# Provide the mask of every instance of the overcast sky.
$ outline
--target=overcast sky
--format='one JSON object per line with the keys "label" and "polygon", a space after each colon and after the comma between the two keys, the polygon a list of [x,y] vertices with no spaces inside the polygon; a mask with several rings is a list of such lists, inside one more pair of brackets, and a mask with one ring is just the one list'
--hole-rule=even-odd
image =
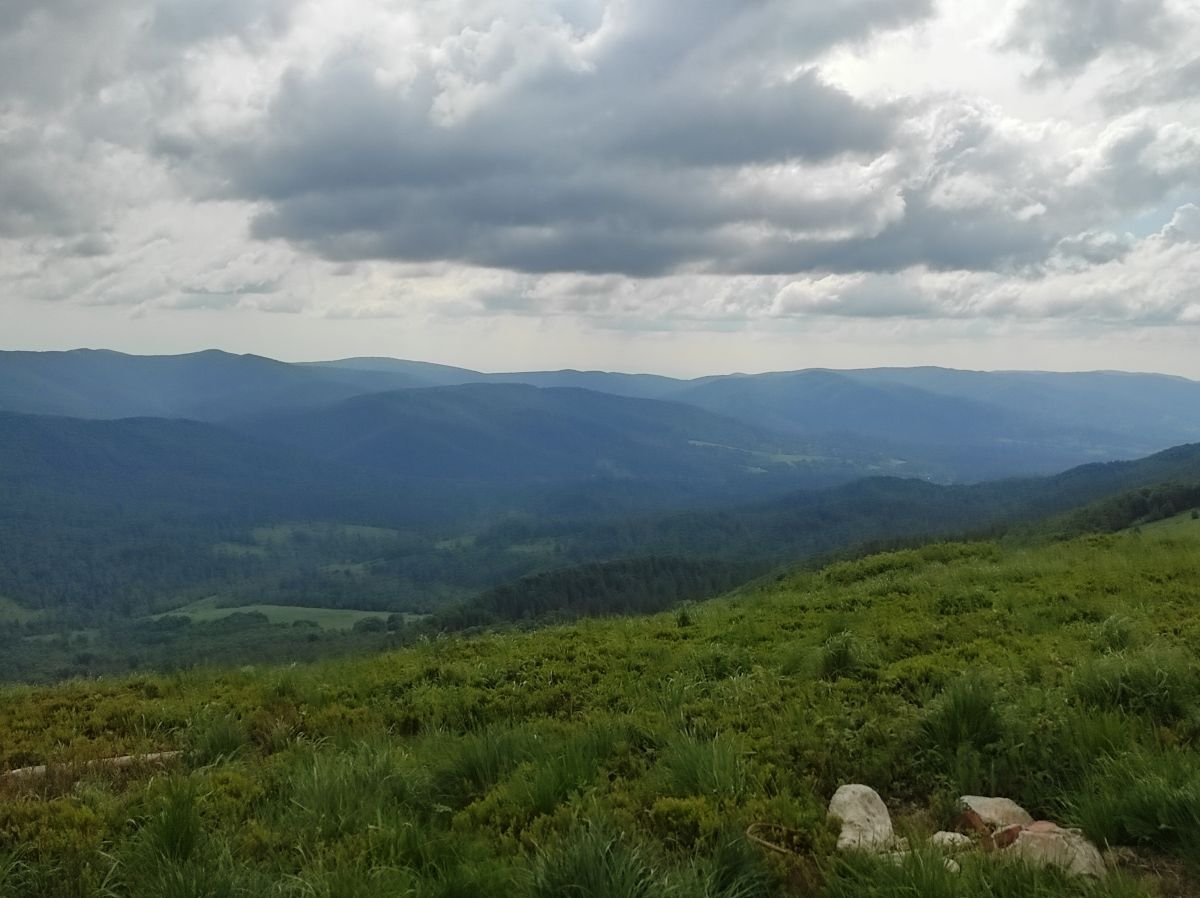
{"label": "overcast sky", "polygon": [[1120,368],[1200,375],[1200,0],[704,0],[0,0],[0,348],[103,346],[141,353],[216,347],[292,359],[385,354],[486,368],[591,367],[684,374],[824,366],[939,364],[979,368]]}

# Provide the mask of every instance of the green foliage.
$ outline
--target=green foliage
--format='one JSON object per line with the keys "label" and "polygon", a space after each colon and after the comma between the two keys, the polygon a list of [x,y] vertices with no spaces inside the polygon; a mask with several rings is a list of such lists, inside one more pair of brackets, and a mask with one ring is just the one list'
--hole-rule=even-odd
{"label": "green foliage", "polygon": [[534,870],[528,898],[563,898],[568,895],[583,898],[667,898],[671,893],[666,879],[647,858],[645,852],[625,835],[618,833],[600,822],[575,828],[554,848],[540,855]]}
{"label": "green foliage", "polygon": [[965,896],[985,895],[1000,898],[1132,898],[1145,895],[1144,891],[1130,879],[1119,875],[1110,876],[1097,883],[1086,877],[1071,878],[1053,869],[1041,869],[1014,863],[998,862],[987,856],[964,859],[960,873],[946,869],[943,854],[933,851],[915,851],[898,862],[853,855],[838,859],[829,872],[824,893],[825,898],[961,898]]}
{"label": "green foliage", "polygon": [[190,746],[187,754],[190,763],[199,766],[221,762],[232,758],[245,748],[249,740],[249,735],[245,724],[232,713],[209,709],[192,721],[189,728]]}
{"label": "green foliage", "polygon": [[745,795],[751,784],[742,755],[735,741],[728,736],[717,735],[708,740],[686,732],[674,736],[664,749],[659,764],[664,776],[665,786],[670,793],[679,796],[708,796],[718,800],[739,798]]}
{"label": "green foliage", "polygon": [[817,666],[818,674],[823,680],[835,680],[842,677],[854,677],[866,675],[873,670],[864,645],[850,632],[844,630],[829,637],[822,645],[819,653]]}
{"label": "green foliage", "polygon": [[1184,652],[1155,650],[1115,655],[1093,661],[1078,669],[1073,685],[1075,694],[1085,706],[1100,709],[1118,709],[1134,714],[1144,714],[1162,723],[1174,723],[1187,715],[1200,694],[1200,676],[1192,659]]}
{"label": "green foliage", "polygon": [[967,677],[953,683],[931,709],[923,722],[921,730],[925,746],[947,758],[953,757],[962,746],[982,750],[1000,741],[1004,733],[1003,723],[995,704],[995,687],[977,677]]}
{"label": "green foliage", "polygon": [[0,853],[0,898],[17,898],[22,894],[23,884],[28,868],[21,862],[17,851]]}
{"label": "green foliage", "polygon": [[[835,832],[824,818],[830,794],[844,782],[878,783],[900,828],[916,835],[950,823],[963,791],[1011,796],[1037,816],[1083,826],[1094,839],[1151,853],[1176,879],[1138,883],[1115,874],[1089,894],[1119,897],[1196,892],[1197,881],[1182,865],[1198,852],[1196,746],[1200,726],[1188,652],[1200,638],[1194,600],[1200,533],[1187,517],[1131,532],[1053,544],[938,544],[788,576],[694,608],[684,628],[673,611],[644,619],[606,618],[524,632],[419,639],[397,652],[306,666],[145,675],[0,691],[0,770],[49,762],[50,777],[20,784],[0,780],[0,890],[43,898],[410,896],[523,898],[596,894],[723,898],[793,895],[1076,896],[1086,887],[1063,877],[969,858],[957,879],[919,858],[902,867],[834,857]],[[113,769],[84,763],[107,756],[185,749],[182,763]],[[939,596],[991,596],[990,608],[942,614]],[[796,856],[777,856],[744,838],[751,824],[760,824]]]}
{"label": "green foliage", "polygon": [[1089,836],[1100,844],[1142,845],[1159,850],[1174,848],[1186,856],[1196,857],[1200,849],[1200,762],[1193,753],[1185,755],[1153,750],[1145,750],[1102,758],[1068,802],[1068,811],[1072,818]]}
{"label": "green foliage", "polygon": [[1098,650],[1109,653],[1121,652],[1133,647],[1137,640],[1137,632],[1133,623],[1128,617],[1121,615],[1111,615],[1102,622],[1097,628],[1094,642]]}

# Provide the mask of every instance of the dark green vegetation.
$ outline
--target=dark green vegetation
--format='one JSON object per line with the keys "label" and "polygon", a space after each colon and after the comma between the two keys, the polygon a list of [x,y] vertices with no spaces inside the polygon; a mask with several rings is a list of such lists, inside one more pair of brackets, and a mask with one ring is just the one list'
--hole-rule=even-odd
{"label": "dark green vegetation", "polygon": [[[0,414],[0,594],[16,612],[0,616],[0,678],[33,680],[190,665],[202,660],[307,659],[385,644],[377,633],[322,632],[320,609],[435,615],[432,623],[389,634],[386,645],[438,630],[547,616],[658,610],[682,599],[708,598],[773,566],[879,544],[969,532],[988,533],[1106,498],[1107,504],[1055,525],[1062,534],[1116,528],[1191,506],[1200,476],[1200,449],[1184,446],[1138,462],[1086,466],[1051,478],[947,487],[915,479],[877,478],[745,504],[747,495],[777,492],[788,479],[817,477],[792,455],[776,459],[774,473],[742,470],[743,457],[724,445],[694,446],[689,433],[756,446],[754,429],[669,403],[673,417],[648,413],[642,402],[583,392],[490,385],[486,409],[472,395],[441,389],[371,395],[293,419],[291,442],[309,434],[311,453],[270,440],[269,428],[254,437],[199,422],[150,419],[106,421]],[[312,608],[318,632],[302,631],[292,619],[241,617],[242,628],[178,616],[171,627],[152,617],[200,603],[232,613],[259,612],[263,605]],[[614,476],[583,477],[569,459],[603,442]],[[469,428],[442,432],[461,452],[440,451],[422,415]],[[527,462],[510,462],[505,477],[494,459],[504,454]],[[385,412],[401,408],[407,427]],[[473,464],[480,476],[464,479]]]}
{"label": "dark green vegetation", "polygon": [[[307,666],[200,672],[0,691],[0,769],[42,763],[54,765],[45,780],[0,783],[0,894],[60,898],[199,896],[720,896],[1175,896],[1200,892],[1200,754],[1200,616],[1196,615],[1200,522],[1186,514],[1131,530],[1062,542],[946,543],[866,557],[760,582],[731,596],[655,617],[593,620],[538,631],[426,640],[388,655]],[[823,809],[836,786],[852,780],[877,787],[914,843],[951,821],[954,796],[964,792],[1009,795],[1038,815],[1081,826],[1096,843],[1129,849],[1122,867],[1097,886],[976,856],[956,879],[923,850],[903,865],[837,858]],[[186,755],[166,770],[83,768],[90,759],[173,748]],[[791,856],[763,852],[742,835],[751,822],[783,826]]]}
{"label": "dark green vegetation", "polygon": [[160,358],[82,351],[67,353],[0,353],[0,410],[0,450],[0,678],[32,680],[187,667],[204,660],[306,660],[401,643],[449,629],[659,609],[715,595],[779,566],[949,535],[995,535],[1102,500],[1107,503],[1046,526],[1061,535],[1126,526],[1191,506],[1200,476],[1200,448],[1185,446],[1133,463],[1084,466],[1053,477],[964,484],[999,472],[1038,471],[1093,457],[1118,457],[1198,434],[1200,385],[1180,379],[1110,374],[971,373],[929,369],[799,372],[680,381],[662,377],[567,371],[488,375],[463,369],[383,359],[297,365],[216,352]]}

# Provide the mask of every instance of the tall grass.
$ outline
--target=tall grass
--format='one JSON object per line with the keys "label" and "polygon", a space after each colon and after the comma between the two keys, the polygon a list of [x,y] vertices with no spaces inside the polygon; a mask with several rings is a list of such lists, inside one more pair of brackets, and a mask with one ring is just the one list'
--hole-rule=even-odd
{"label": "tall grass", "polygon": [[529,898],[668,898],[671,892],[665,875],[648,861],[643,850],[629,839],[603,824],[594,823],[578,826],[555,848],[538,856],[528,892]]}
{"label": "tall grass", "polygon": [[697,861],[695,871],[700,884],[696,892],[684,891],[683,894],[694,894],[703,898],[765,898],[778,893],[778,883],[764,862],[763,853],[750,844],[741,833],[725,833],[712,854]]}
{"label": "tall grass", "polygon": [[492,726],[483,730],[469,733],[456,740],[450,749],[450,753],[434,774],[434,781],[441,798],[448,806],[460,807],[481,796],[511,773],[523,762],[533,757],[535,746],[532,736],[525,730]]}
{"label": "tall grass", "polygon": [[187,759],[190,764],[197,766],[219,763],[233,758],[246,747],[249,741],[249,730],[235,714],[210,710],[192,719],[188,731],[188,742]]}
{"label": "tall grass", "polygon": [[1103,652],[1112,653],[1128,650],[1136,644],[1138,637],[1136,626],[1130,618],[1120,615],[1111,615],[1096,627],[1096,633],[1093,641],[1096,648]]}
{"label": "tall grass", "polygon": [[1090,662],[1076,672],[1073,684],[1075,694],[1085,707],[1100,709],[1119,709],[1132,714],[1144,714],[1160,723],[1173,723],[1184,718],[1200,696],[1200,682],[1195,665],[1187,655],[1179,651],[1152,650],[1130,654],[1113,655]]}
{"label": "tall grass", "polygon": [[10,852],[0,853],[0,898],[18,898],[22,895],[26,894],[24,881],[27,868],[21,860],[18,850]]}
{"label": "tall grass", "polygon": [[592,728],[582,735],[569,740],[557,750],[529,764],[518,781],[518,790],[528,809],[535,814],[547,814],[571,794],[583,788],[596,778],[601,761],[612,752],[618,738],[617,732],[611,727],[601,726]]}
{"label": "tall grass", "polygon": [[953,757],[962,745],[981,750],[1000,741],[1004,734],[1003,721],[996,707],[994,686],[977,677],[967,677],[952,683],[928,713],[921,727],[924,745],[946,757]]}
{"label": "tall grass", "polygon": [[1088,877],[1070,877],[1054,869],[1033,867],[985,856],[962,858],[960,872],[949,871],[940,852],[915,851],[895,861],[856,855],[837,858],[827,871],[824,898],[963,898],[967,896],[986,896],[990,898],[1149,898],[1150,893],[1133,880],[1113,874],[1098,882]]}
{"label": "tall grass", "polygon": [[729,737],[719,735],[711,739],[703,739],[686,732],[672,739],[664,749],[659,764],[664,776],[667,790],[673,794],[683,796],[709,796],[719,798],[739,798],[749,789],[750,781],[742,755],[738,747]]}
{"label": "tall grass", "polygon": [[197,805],[196,786],[189,780],[171,781],[156,808],[145,821],[140,830],[141,846],[153,859],[169,863],[184,863],[191,859],[199,850],[203,836],[203,828]]}
{"label": "tall grass", "polygon": [[865,648],[859,640],[847,629],[830,636],[822,645],[817,655],[817,673],[822,680],[835,680],[839,678],[860,676],[870,672],[872,666]]}
{"label": "tall grass", "polygon": [[1097,843],[1142,845],[1160,850],[1174,849],[1200,860],[1200,760],[1195,755],[1170,753],[1159,750],[1145,750],[1102,759],[1095,766],[1093,773],[1067,801],[1067,813]]}

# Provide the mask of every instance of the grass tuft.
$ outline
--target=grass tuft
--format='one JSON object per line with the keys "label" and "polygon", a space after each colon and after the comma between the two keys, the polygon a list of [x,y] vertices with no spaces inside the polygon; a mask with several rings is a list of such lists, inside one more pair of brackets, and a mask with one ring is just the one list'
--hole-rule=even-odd
{"label": "grass tuft", "polygon": [[1200,683],[1195,666],[1189,657],[1181,652],[1156,650],[1127,654],[1119,654],[1095,660],[1081,667],[1075,674],[1073,685],[1075,695],[1084,706],[1096,709],[1118,709],[1131,714],[1148,716],[1159,723],[1170,724],[1185,718],[1200,694]]}
{"label": "grass tuft", "polygon": [[601,824],[593,823],[577,827],[554,850],[541,854],[536,863],[529,892],[529,898],[653,898],[666,898],[670,893],[665,877],[647,861],[642,850],[626,837]]}
{"label": "grass tuft", "polygon": [[245,749],[249,741],[249,732],[244,723],[231,713],[208,712],[192,720],[189,727],[189,747],[187,752],[188,762],[194,766],[204,766],[228,761]]}
{"label": "grass tuft", "polygon": [[707,796],[719,798],[738,798],[744,795],[749,787],[749,778],[739,748],[727,737],[719,735],[711,739],[703,739],[686,732],[672,739],[665,748],[659,763],[664,774],[668,791],[676,796]]}
{"label": "grass tuft", "polygon": [[952,683],[926,716],[921,728],[925,746],[945,757],[953,757],[963,745],[981,750],[1000,741],[1004,734],[1003,722],[995,704],[995,688],[978,677],[967,677]]}
{"label": "grass tuft", "polygon": [[1160,850],[1175,849],[1190,857],[1200,857],[1200,762],[1195,756],[1155,751],[1144,751],[1101,759],[1096,765],[1093,773],[1066,803],[1069,817],[1099,844],[1146,846]]}

